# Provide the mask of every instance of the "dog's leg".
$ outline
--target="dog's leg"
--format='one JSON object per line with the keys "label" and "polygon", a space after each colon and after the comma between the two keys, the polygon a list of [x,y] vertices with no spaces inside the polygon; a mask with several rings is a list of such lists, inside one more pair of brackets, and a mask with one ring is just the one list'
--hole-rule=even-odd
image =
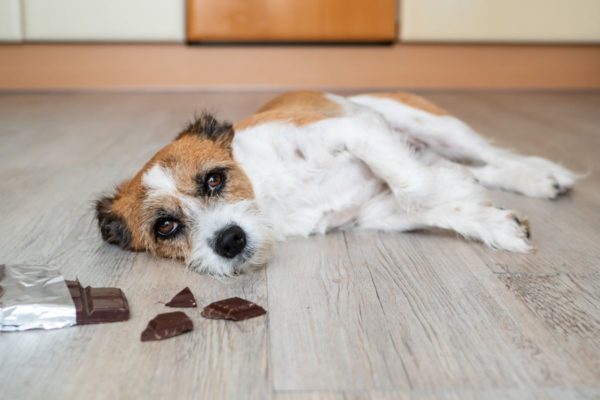
{"label": "dog's leg", "polygon": [[394,196],[389,193],[383,193],[370,201],[363,208],[356,222],[356,227],[360,229],[368,229],[384,231],[406,231],[434,227],[453,230],[468,238],[479,240],[491,247],[520,252],[528,252],[531,248],[527,240],[529,237],[529,227],[526,219],[518,218],[514,212],[493,207],[490,203],[475,203],[471,201],[466,201],[442,204],[429,209],[406,211],[401,209],[396,202]]}
{"label": "dog's leg", "polygon": [[[388,97],[365,95],[352,97],[350,100],[373,109],[380,113],[390,124],[394,130],[422,143],[442,156],[465,165],[481,184],[487,187],[514,191],[531,197],[552,198],[568,191],[575,183],[577,176],[566,168],[543,158],[522,156],[493,146],[466,124],[458,119],[444,113],[436,106],[417,96],[407,95],[414,106],[404,104],[398,94],[389,94]],[[422,110],[415,107],[422,106]]]}
{"label": "dog's leg", "polygon": [[384,193],[369,201],[363,208],[356,222],[356,228],[389,231],[409,231],[432,227],[452,230],[468,238],[479,240],[491,247],[501,249],[518,252],[526,252],[532,249],[528,241],[530,235],[528,222],[525,218],[520,218],[512,211],[494,207],[487,201],[477,201],[473,199],[452,200],[448,202],[441,200],[434,205],[406,210],[399,206],[394,196],[390,193]]}
{"label": "dog's leg", "polygon": [[[453,230],[466,237],[478,239],[492,247],[515,251],[524,252],[530,249],[527,239],[528,233],[526,223],[515,216],[514,212],[493,207],[486,197],[483,189],[475,183],[473,177],[464,169],[452,163],[441,163],[428,166],[418,160],[405,141],[391,130],[389,126],[380,116],[369,111],[352,117],[337,120],[330,131],[325,135],[327,147],[332,151],[347,151],[366,164],[376,176],[384,181],[390,189],[390,196],[383,202],[372,201],[366,206],[358,221],[360,227],[375,229],[408,230],[420,227],[436,227]],[[393,198],[394,206],[389,205]]]}
{"label": "dog's leg", "polygon": [[502,189],[513,191],[532,197],[552,199],[569,191],[573,186],[577,178],[574,173],[561,166],[543,158],[522,156],[495,148],[485,165],[467,167],[480,183],[486,187]]}

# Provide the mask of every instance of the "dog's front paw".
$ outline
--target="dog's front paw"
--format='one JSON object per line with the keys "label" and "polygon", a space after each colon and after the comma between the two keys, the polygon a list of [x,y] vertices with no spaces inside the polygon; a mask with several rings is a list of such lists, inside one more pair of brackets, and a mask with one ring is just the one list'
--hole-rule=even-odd
{"label": "dog's front paw", "polygon": [[529,241],[531,234],[529,223],[527,219],[519,216],[513,211],[491,207],[489,216],[487,221],[489,228],[488,232],[482,236],[482,240],[491,247],[508,251],[524,253],[532,251],[532,247]]}

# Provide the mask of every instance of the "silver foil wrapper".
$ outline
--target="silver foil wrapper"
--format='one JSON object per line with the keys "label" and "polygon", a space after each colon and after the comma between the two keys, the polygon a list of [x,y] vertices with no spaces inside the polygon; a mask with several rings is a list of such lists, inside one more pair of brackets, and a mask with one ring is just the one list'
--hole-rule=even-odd
{"label": "silver foil wrapper", "polygon": [[67,327],[76,324],[76,311],[75,306],[63,277],[57,269],[49,266],[39,265],[20,265],[0,265],[0,331],[22,331],[32,329],[51,329]]}

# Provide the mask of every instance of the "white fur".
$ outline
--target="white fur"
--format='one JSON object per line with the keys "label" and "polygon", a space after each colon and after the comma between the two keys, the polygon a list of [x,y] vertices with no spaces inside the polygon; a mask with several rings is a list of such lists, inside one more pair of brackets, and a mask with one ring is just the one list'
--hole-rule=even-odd
{"label": "white fur", "polygon": [[[533,165],[533,160],[494,148],[462,122],[450,116],[438,116],[389,100],[363,96],[347,99],[329,94],[328,98],[343,107],[343,115],[299,127],[288,121],[270,122],[250,127],[234,137],[233,148],[234,155],[252,181],[257,203],[279,236],[320,234],[334,229],[357,228],[401,231],[425,227],[436,227],[453,230],[467,237],[480,240],[491,247],[521,252],[529,251],[531,247],[526,237],[526,228],[513,212],[493,207],[475,177],[484,185],[518,191],[527,195],[553,197],[573,184],[574,176],[567,170],[546,160],[538,161],[532,174],[522,174]],[[408,142],[413,138],[426,144],[429,155],[415,154]],[[481,170],[453,163],[446,160],[468,159],[483,165]],[[507,171],[509,160],[521,173]],[[539,175],[551,178],[551,184],[539,179]],[[561,185],[559,189],[554,188],[556,181]]]}
{"label": "white fur", "polygon": [[553,198],[570,189],[578,177],[566,168],[542,158],[522,156],[493,146],[462,121],[449,115],[439,116],[416,109],[390,99],[363,95],[350,98],[353,102],[361,104],[375,110],[386,118],[394,130],[401,134],[425,143],[436,153],[452,160],[464,160],[473,161],[475,166],[469,167],[470,172],[486,187],[503,189],[517,192],[532,197]]}
{"label": "white fur", "polygon": [[[251,266],[264,264],[270,256],[274,239],[270,225],[262,216],[254,201],[242,201],[234,203],[222,203],[209,207],[202,207],[199,202],[188,198],[186,202],[186,206],[189,218],[193,221],[191,234],[192,242],[191,254],[186,261],[189,267],[198,272],[206,272],[213,275],[222,276],[231,276]],[[242,254],[230,259],[221,257],[214,252],[212,243],[215,239],[215,233],[231,225],[238,225],[246,232],[247,244]]]}
{"label": "white fur", "polygon": [[156,164],[149,169],[142,177],[142,183],[148,190],[149,196],[168,195],[175,195],[178,193],[175,180],[170,170],[158,164]]}

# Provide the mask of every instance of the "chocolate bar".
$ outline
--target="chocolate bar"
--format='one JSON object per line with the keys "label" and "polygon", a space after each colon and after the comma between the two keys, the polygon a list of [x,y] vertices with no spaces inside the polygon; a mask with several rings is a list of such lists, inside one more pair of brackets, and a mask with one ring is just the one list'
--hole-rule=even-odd
{"label": "chocolate bar", "polygon": [[203,317],[211,319],[222,319],[239,321],[255,317],[266,314],[266,310],[256,304],[244,299],[237,297],[231,298],[215,302],[210,304],[204,308],[201,314]]}
{"label": "chocolate bar", "polygon": [[186,314],[180,311],[175,312],[159,314],[149,322],[146,328],[141,335],[141,341],[150,341],[161,340],[177,336],[189,331],[193,330],[193,322]]}
{"label": "chocolate bar", "polygon": [[128,320],[130,314],[127,300],[121,289],[117,288],[93,288],[89,286],[85,288],[82,287],[79,281],[72,281],[66,280],[67,285],[76,308],[76,320],[78,325],[100,323],[115,322]]}
{"label": "chocolate bar", "polygon": [[170,302],[164,304],[169,307],[175,307],[184,308],[193,307],[197,307],[197,303],[189,287],[186,287],[173,297]]}

